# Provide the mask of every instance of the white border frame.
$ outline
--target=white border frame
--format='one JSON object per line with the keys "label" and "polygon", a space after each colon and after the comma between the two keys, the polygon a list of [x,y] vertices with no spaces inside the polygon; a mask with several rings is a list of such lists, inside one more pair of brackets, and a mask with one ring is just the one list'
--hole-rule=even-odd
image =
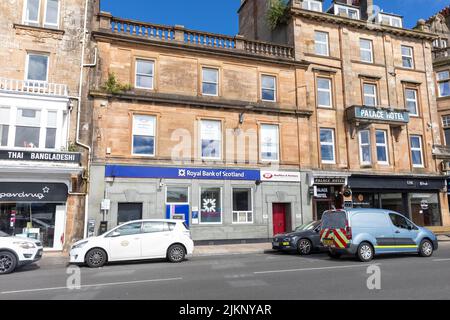
{"label": "white border frame", "polygon": [[[408,69],[414,69],[415,67],[414,50],[414,48],[410,46],[405,45],[401,45],[401,51],[402,63],[402,67]],[[403,58],[406,58],[404,57],[412,59],[411,60],[411,67],[408,67],[403,64]],[[403,48],[407,48],[410,49],[411,55],[404,55],[403,52]]]}
{"label": "white border frame", "polygon": [[[155,88],[155,67],[156,63],[155,60],[151,59],[140,58],[136,58],[135,61],[135,75],[134,73],[135,79],[135,88],[139,89],[148,90],[154,90]],[[142,87],[137,85],[138,74],[137,70],[138,66],[138,61],[151,62],[152,64],[152,74],[151,76],[152,80],[152,84],[151,88],[149,87]],[[139,75],[147,77],[150,77],[150,75],[144,74],[139,74]]]}
{"label": "white border frame", "polygon": [[[46,83],[48,83],[49,75],[50,58],[50,54],[48,53],[43,53],[31,51],[27,51],[26,54],[25,72],[24,76],[24,80],[27,82]],[[29,64],[29,60],[31,55],[38,56],[45,56],[47,59],[47,65],[46,76],[46,80],[34,80],[28,79]]]}
{"label": "white border frame", "polygon": [[[370,107],[374,107],[378,106],[378,88],[377,84],[373,83],[364,82],[363,85],[363,105],[366,106]],[[366,94],[366,90],[365,89],[366,85],[369,86],[375,87],[374,94]],[[366,96],[370,97],[375,99],[375,103],[373,106],[371,105],[366,104]]]}
{"label": "white border frame", "polygon": [[[423,139],[421,135],[410,135],[410,140],[411,148],[410,146],[411,152],[411,161],[413,168],[424,168],[424,160],[423,147],[423,143],[422,139]],[[414,164],[413,161],[412,152],[415,151],[420,151],[421,157],[421,164]],[[420,145],[420,149],[412,147],[412,138],[418,138],[419,140]]]}
{"label": "white border frame", "polygon": [[[223,207],[223,186],[209,186],[205,185],[205,186],[200,185],[199,188],[199,215],[198,217],[199,221],[199,225],[223,225],[224,208]],[[220,201],[221,215],[220,213],[221,222],[202,222],[202,190],[205,189],[219,189],[220,191]]]}
{"label": "white border frame", "polygon": [[[235,185],[237,186],[231,186],[231,220],[233,225],[250,225],[254,224],[254,217],[255,219],[254,210],[254,192],[253,187],[245,186],[241,186]],[[251,194],[251,205],[252,221],[250,222],[234,222],[234,214],[235,212],[239,214],[240,213],[245,212],[247,213],[251,211],[234,211],[233,208],[233,203],[234,189],[245,189],[250,190]],[[248,216],[246,218],[248,221]]]}
{"label": "white border frame", "polygon": [[[318,76],[316,81],[317,85],[317,106],[321,108],[332,109],[333,109],[333,84],[332,79]],[[325,92],[329,94],[330,100],[330,104],[329,106],[325,105],[322,105],[318,102],[320,101],[319,97],[319,93],[321,92]],[[319,87],[319,80],[325,80],[329,82],[329,90],[326,90]]]}
{"label": "white border frame", "polygon": [[[215,161],[224,159],[223,158],[223,143],[224,139],[223,134],[223,127],[222,129],[223,124],[221,120],[202,118],[204,119],[199,119],[200,124],[199,129],[199,154],[201,159],[204,160],[211,160]],[[205,121],[220,122],[220,138],[221,136],[220,143],[220,153],[218,157],[207,157],[203,156],[202,133],[202,122]]]}
{"label": "white border frame", "polygon": [[[420,115],[419,109],[418,94],[418,90],[416,89],[409,88],[405,88],[405,94],[404,92],[405,98],[405,109],[410,113],[408,114],[412,117],[419,117]],[[415,103],[415,108],[416,112],[412,114],[408,108],[408,102],[412,102],[414,101]],[[408,98],[407,95],[407,91],[411,91],[414,92],[415,99],[413,100]]]}
{"label": "white border frame", "polygon": [[[364,38],[360,38],[359,40],[360,44],[360,58],[361,62],[368,63],[369,63],[373,64],[374,62],[373,42],[372,40]],[[362,57],[361,51],[370,52],[370,61],[367,61],[363,60],[363,55]],[[370,50],[362,47],[361,44],[362,41],[368,42],[370,45]]]}
{"label": "white border frame", "polygon": [[[357,8],[351,7],[344,4],[338,4],[334,3],[334,9],[335,15],[338,15],[339,17],[339,9],[345,9],[347,16],[350,19],[360,20],[360,10]],[[353,10],[357,12],[357,16],[356,18],[350,17],[349,12],[349,10]]]}
{"label": "white border frame", "polygon": [[[259,155],[262,163],[263,162],[268,162],[266,163],[275,162],[279,162],[280,160],[280,146],[281,142],[280,131],[280,125],[278,124],[266,123],[262,123],[260,124],[259,141],[259,146],[260,150]],[[262,155],[262,147],[263,141],[262,136],[262,131],[263,126],[272,126],[277,127],[277,139],[278,137],[277,146],[278,147],[277,154],[277,159],[264,159]]]}
{"label": "white border frame", "polygon": [[[371,134],[370,130],[366,129],[365,130],[361,130],[358,132],[359,146],[360,163],[362,166],[371,165],[372,163],[372,149],[371,138]],[[363,132],[366,132],[368,135],[368,144],[364,144],[364,146],[368,146],[369,148],[369,155],[370,159],[369,162],[366,162],[362,159],[364,159],[362,149],[363,145],[361,136]]]}
{"label": "white border frame", "polygon": [[[190,205],[190,201],[191,197],[190,192],[190,186],[186,185],[168,184],[165,187],[165,198],[164,200],[166,205]],[[187,188],[188,190],[187,196],[188,196],[187,202],[175,202],[177,203],[171,202],[167,202],[167,194],[168,188],[173,188]]]}
{"label": "white border frame", "polygon": [[28,0],[24,0],[23,4],[23,8],[22,23],[26,25],[32,25],[36,24],[36,25],[40,26],[40,22],[41,6],[41,0],[38,0],[39,3],[38,8],[38,13],[37,15],[38,21],[26,20],[27,16],[27,10]]}
{"label": "white border frame", "polygon": [[[153,158],[156,156],[157,142],[157,116],[148,114],[133,113],[132,116],[132,121],[131,148],[131,152],[132,156],[136,157],[140,157]],[[153,154],[138,154],[134,153],[134,138],[135,134],[134,133],[134,125],[135,119],[134,121],[135,116],[142,116],[149,117],[154,119],[154,137],[153,135],[154,141],[154,147]]]}
{"label": "white border frame", "polygon": [[[220,69],[218,68],[203,66],[201,68],[202,75],[201,73],[201,92],[202,96],[211,96],[218,97],[219,95],[219,91],[220,73]],[[208,69],[209,70],[213,70],[217,72],[217,82],[209,82],[204,80],[204,76],[203,72]],[[215,84],[216,86],[216,94],[212,94],[204,93],[203,89],[203,85],[204,83],[209,84]]]}
{"label": "white border frame", "polygon": [[[314,32],[314,53],[321,56],[328,57],[330,56],[330,48],[329,37],[329,33],[324,31],[316,30]],[[317,44],[325,44],[326,46],[326,54],[319,53],[317,50]],[[316,35],[319,33],[326,35],[326,42],[320,41],[319,42],[316,38]]]}
{"label": "white border frame", "polygon": [[[261,96],[261,100],[267,102],[277,102],[278,86],[277,81],[277,77],[274,75],[263,73],[261,73],[260,77],[261,89],[261,93],[260,91]],[[274,89],[265,87],[263,85],[263,77],[269,77],[274,79]],[[263,99],[263,90],[269,90],[274,92],[274,98],[273,100]]]}
{"label": "white border frame", "polygon": [[[378,129],[376,130],[375,131],[375,143],[377,159],[377,164],[382,165],[389,165],[389,150],[387,136],[387,131],[385,130]],[[384,147],[386,155],[386,161],[380,161],[378,157],[378,147]],[[379,132],[383,132],[385,142],[382,144],[377,142],[377,138],[376,140],[377,134]]]}
{"label": "white border frame", "polygon": [[61,3],[62,0],[57,0],[58,4],[57,11],[57,20],[56,24],[51,23],[47,23],[47,8],[49,0],[46,0],[45,2],[43,24],[44,27],[47,28],[55,27],[57,29],[59,28],[60,24]]}
{"label": "white border frame", "polygon": [[[336,164],[336,153],[335,134],[335,130],[332,128],[320,128],[319,131],[320,154],[321,163],[324,164]],[[322,150],[321,150],[323,145],[326,146],[332,146],[333,148],[333,160],[324,160],[322,156]],[[323,130],[331,131],[332,133],[332,142],[322,142],[320,138],[320,132]]]}

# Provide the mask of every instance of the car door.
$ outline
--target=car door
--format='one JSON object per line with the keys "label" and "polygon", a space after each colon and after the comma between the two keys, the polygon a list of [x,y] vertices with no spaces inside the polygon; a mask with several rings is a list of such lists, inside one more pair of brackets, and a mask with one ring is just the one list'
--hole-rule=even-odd
{"label": "car door", "polygon": [[410,251],[412,252],[417,251],[417,240],[419,233],[418,228],[402,215],[395,213],[389,213],[389,216],[394,227],[394,231],[395,245],[397,251]]}
{"label": "car door", "polygon": [[109,244],[109,260],[112,261],[141,259],[141,246],[142,226],[142,222],[132,222],[124,225],[116,229],[107,236]]}
{"label": "car door", "polygon": [[320,233],[321,225],[320,223],[316,225],[315,226],[313,230],[311,230],[311,239],[314,248],[318,248],[322,247],[321,243],[320,242]]}
{"label": "car door", "polygon": [[170,228],[169,223],[165,222],[151,221],[143,222],[143,227],[142,242],[141,250],[143,258],[158,258],[166,256],[167,250],[171,243],[172,239],[172,232]]}

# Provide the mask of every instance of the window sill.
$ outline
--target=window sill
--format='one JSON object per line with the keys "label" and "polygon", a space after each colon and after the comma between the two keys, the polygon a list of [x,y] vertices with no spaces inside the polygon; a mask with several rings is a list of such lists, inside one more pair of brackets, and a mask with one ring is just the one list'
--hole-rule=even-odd
{"label": "window sill", "polygon": [[341,61],[341,59],[339,58],[328,55],[322,55],[314,53],[305,53],[305,56],[316,58],[330,59],[333,60],[337,61]]}
{"label": "window sill", "polygon": [[14,29],[30,31],[34,31],[52,33],[58,35],[64,35],[65,33],[65,31],[63,30],[50,28],[46,27],[34,26],[31,25],[19,24],[16,23],[12,25]]}

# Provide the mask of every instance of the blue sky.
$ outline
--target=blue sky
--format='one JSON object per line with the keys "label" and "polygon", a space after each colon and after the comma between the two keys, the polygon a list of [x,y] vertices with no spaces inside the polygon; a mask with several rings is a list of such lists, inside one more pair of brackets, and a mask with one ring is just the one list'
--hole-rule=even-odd
{"label": "blue sky", "polygon": [[[240,0],[125,0],[101,0],[103,11],[109,11],[115,16],[145,21],[159,24],[174,25],[184,25],[186,28],[223,34],[236,35],[238,32],[238,18],[237,11],[240,5]],[[450,0],[374,0],[375,4],[386,12],[399,14],[405,16],[405,27],[412,28],[419,18],[428,18],[436,13],[446,6],[450,4]],[[324,8],[328,8],[332,0],[326,0]]]}

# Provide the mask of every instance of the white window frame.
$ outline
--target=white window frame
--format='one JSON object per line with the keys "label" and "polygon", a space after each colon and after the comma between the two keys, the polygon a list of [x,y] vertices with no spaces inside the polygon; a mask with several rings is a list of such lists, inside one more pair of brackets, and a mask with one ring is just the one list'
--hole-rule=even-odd
{"label": "white window frame", "polygon": [[[416,68],[415,67],[414,54],[414,48],[410,46],[405,45],[401,45],[401,49],[402,65],[403,68],[412,69]],[[403,62],[403,58],[407,58],[411,59],[411,67],[405,66]],[[410,55],[404,55],[403,53],[403,49],[406,48],[410,50]]]}
{"label": "white window frame", "polygon": [[[442,95],[440,84],[448,82],[450,88],[450,71],[448,70],[442,70],[444,71],[437,72],[438,93],[438,96],[441,97],[449,97],[450,95]],[[441,79],[439,75],[441,74],[447,74],[448,76],[447,78],[443,78]]]}
{"label": "white window frame", "polygon": [[[329,56],[330,55],[329,40],[329,35],[327,32],[321,31],[316,30],[314,33],[315,55],[325,56]],[[326,53],[319,53],[317,49],[317,46],[318,44],[323,45],[325,45],[326,49]],[[322,34],[326,36],[326,40],[325,42],[321,41],[318,41],[316,37],[317,35],[318,34]]]}
{"label": "white window frame", "polygon": [[[183,185],[169,184],[171,185],[166,185],[165,192],[165,201],[166,205],[190,205],[190,186]],[[168,202],[167,196],[168,194],[168,189],[171,188],[187,188],[187,202]]]}
{"label": "white window frame", "polygon": [[[277,102],[277,77],[273,75],[267,74],[261,74],[260,80],[261,84],[261,99],[262,101],[271,102]],[[272,78],[274,81],[274,88],[263,87],[263,78],[265,77]],[[264,90],[273,91],[274,93],[274,98],[273,100],[263,99],[263,92]]]}
{"label": "white window frame", "polygon": [[[141,157],[146,157],[148,158],[155,157],[156,153],[157,143],[157,118],[155,115],[143,114],[135,113],[137,114],[132,114],[132,125],[131,150],[132,156]],[[154,144],[153,153],[151,154],[139,154],[134,152],[134,144],[135,128],[134,123],[135,125],[135,117],[137,116],[142,116],[146,117],[153,118],[154,125],[153,126],[154,134],[153,132]]]}
{"label": "white window frame", "polygon": [[[244,186],[234,186],[232,187],[231,200],[232,220],[232,224],[237,224],[235,225],[242,224],[240,225],[245,224],[249,225],[250,224],[254,224],[254,199],[253,188]],[[234,196],[234,190],[237,189],[243,189],[250,190],[251,204],[251,211],[235,211],[233,210]],[[239,214],[243,213],[247,214],[246,215],[246,222],[238,222],[240,221],[235,222],[234,219],[235,214],[237,214],[238,221],[239,219]],[[248,222],[248,213],[251,213],[252,221]]]}
{"label": "white window frame", "polygon": [[[320,150],[322,148],[322,146],[332,146],[333,152],[333,160],[324,160],[322,156],[322,149],[320,151],[321,161],[322,164],[336,164],[336,155],[335,136],[335,130],[330,128],[320,128],[319,133]],[[322,130],[331,131],[332,135],[332,142],[324,142],[320,141],[320,133]]]}
{"label": "white window frame", "polygon": [[[322,2],[321,1],[313,0],[304,0],[302,8],[308,10],[312,11],[321,12],[323,11],[322,4]],[[312,6],[313,4],[318,5],[319,9],[318,7],[319,10],[316,10],[312,9]]]}
{"label": "white window frame", "polygon": [[[200,139],[199,144],[200,148],[200,158],[203,160],[222,160],[223,154],[223,124],[221,120],[211,119],[200,119],[200,126],[199,130],[200,130],[199,135]],[[209,157],[203,156],[203,148],[202,139],[203,141],[202,132],[202,126],[203,122],[216,122],[220,123],[220,142],[219,144],[220,148],[219,152],[219,156],[215,157]]]}
{"label": "white window frame", "polygon": [[[346,13],[348,18],[358,20],[360,19],[360,10],[357,8],[350,7],[338,4],[336,4],[335,3],[334,8],[335,15],[339,15],[339,11],[342,9],[345,10]],[[350,17],[349,11],[351,10],[356,12],[356,17]]]}
{"label": "white window frame", "polygon": [[[360,160],[360,164],[363,165],[371,165],[372,163],[371,136],[370,130],[363,130],[359,131],[359,146]],[[368,147],[369,149],[369,161],[364,161],[364,158],[363,147]],[[363,133],[367,133],[368,137],[368,143],[363,143],[362,140],[362,135]]]}
{"label": "white window frame", "polygon": [[[375,133],[375,141],[377,152],[377,163],[381,165],[389,165],[389,152],[387,136],[387,131],[385,130],[376,130]],[[378,149],[379,147],[383,147],[385,151],[386,157],[386,161],[380,161],[378,157]],[[384,137],[384,143],[378,143],[376,136],[378,132],[382,132]]]}
{"label": "white window frame", "polygon": [[[366,97],[373,98],[375,99],[374,107],[378,105],[378,86],[376,85],[378,84],[365,82],[364,84],[363,82],[363,105],[366,105]],[[374,94],[367,94],[365,88],[366,86],[370,86],[374,87]],[[366,106],[370,106],[372,105],[368,105]]]}
{"label": "white window frame", "polygon": [[[215,186],[211,185],[211,186],[204,185],[199,187],[199,224],[202,225],[222,225],[223,223],[223,216],[224,212],[223,203],[223,187],[221,186]],[[205,189],[219,189],[220,191],[220,205],[221,211],[220,218],[221,222],[202,222],[202,213],[201,215],[203,203],[202,202],[202,191]]]}
{"label": "white window frame", "polygon": [[450,128],[450,114],[448,115],[443,115],[442,118],[442,124],[444,128]]}
{"label": "white window frame", "polygon": [[46,0],[45,4],[44,13],[44,17],[43,26],[46,27],[51,26],[49,27],[54,27],[57,29],[59,28],[60,20],[61,2],[61,0],[58,0],[57,17],[57,19],[56,24],[50,23],[47,22],[47,16],[48,4],[49,0]]}
{"label": "white window frame", "polygon": [[[260,127],[260,157],[262,162],[279,162],[280,160],[280,127],[278,124],[262,123]],[[277,159],[265,159],[263,156],[262,148],[263,146],[263,127],[270,127],[268,126],[277,128],[277,154]]]}
{"label": "white window frame", "polygon": [[[409,88],[405,88],[405,109],[409,112],[410,116],[415,117],[419,117],[419,111],[418,94],[418,90],[416,89]],[[411,113],[410,110],[407,109],[408,103],[409,102],[414,102],[415,104],[415,113]],[[414,92],[414,99],[411,99],[407,97],[407,91],[411,91]]]}
{"label": "white window frame", "polygon": [[[418,135],[412,135],[410,136],[411,150],[411,162],[414,168],[424,168],[424,160],[423,149],[423,145],[422,136]],[[412,152],[415,151],[419,151],[421,156],[421,164],[414,164],[413,161]],[[413,148],[412,145],[412,139],[414,138],[418,138],[420,145],[420,147],[418,148]]]}
{"label": "white window frame", "polygon": [[[360,60],[363,62],[368,63],[372,63],[374,62],[373,47],[373,41],[369,39],[360,38]],[[370,61],[367,61],[363,59],[362,51],[366,52],[370,52]],[[361,44],[361,42],[366,42],[370,44],[370,49],[363,48]]]}
{"label": "white window frame", "polygon": [[[26,82],[45,83],[47,83],[49,78],[49,72],[50,58],[50,54],[31,52],[27,52],[25,69],[25,73],[24,78]],[[30,56],[42,56],[47,58],[47,65],[46,76],[46,80],[34,80],[28,79],[29,64]]]}
{"label": "white window frame", "polygon": [[[333,107],[333,95],[332,88],[333,82],[332,84],[332,79],[324,77],[317,77],[317,106],[323,108],[332,109]],[[324,93],[328,95],[329,95],[330,101],[330,105],[322,105],[318,102],[320,101],[319,97],[320,93]],[[319,87],[319,80],[326,80],[329,84],[329,90],[325,89]]]}
{"label": "white window frame", "polygon": [[40,25],[40,21],[41,7],[41,0],[38,0],[38,6],[37,21],[29,20],[27,20],[27,10],[28,0],[24,0],[23,7],[23,16],[22,23],[28,25]]}
{"label": "white window frame", "polygon": [[[402,28],[403,28],[403,19],[400,17],[393,16],[385,14],[380,12],[377,16],[378,23],[382,24],[383,18],[385,18],[389,20],[388,25],[393,27]],[[399,22],[399,26],[394,26],[394,20],[398,21]]]}
{"label": "white window frame", "polygon": [[[150,59],[136,58],[135,61],[135,88],[139,89],[150,90],[154,90],[155,84],[154,86],[155,76],[155,60]],[[152,64],[152,75],[146,74],[138,73],[138,62],[140,61],[147,62]],[[152,78],[151,87],[142,87],[137,85],[138,81],[138,76],[150,77]]]}
{"label": "white window frame", "polygon": [[[219,68],[209,67],[202,67],[202,78],[201,91],[203,96],[219,96],[219,86],[220,76],[220,72]],[[205,81],[204,72],[206,70],[212,70],[216,72],[216,78],[217,78],[216,82],[213,82]],[[205,93],[203,90],[203,85],[204,83],[209,84],[214,84],[216,87],[216,93],[214,94]]]}
{"label": "white window frame", "polygon": [[[6,121],[2,121],[3,124],[8,126],[8,138],[6,146],[0,146],[0,149],[22,150],[43,151],[57,151],[66,146],[65,142],[67,129],[65,123],[67,120],[67,114],[63,109],[55,107],[41,107],[27,106],[22,104],[20,105],[10,105],[12,106],[2,105],[3,107],[9,108],[9,119]],[[17,126],[28,126],[18,124],[17,119],[17,114],[19,109],[33,110],[41,112],[41,115],[39,127],[39,145],[35,148],[17,147],[15,146],[16,134],[16,130]],[[45,148],[46,140],[47,128],[51,128],[56,129],[55,148]],[[48,112],[56,112],[56,127],[49,127],[47,119]],[[34,127],[33,125],[28,127]]]}

